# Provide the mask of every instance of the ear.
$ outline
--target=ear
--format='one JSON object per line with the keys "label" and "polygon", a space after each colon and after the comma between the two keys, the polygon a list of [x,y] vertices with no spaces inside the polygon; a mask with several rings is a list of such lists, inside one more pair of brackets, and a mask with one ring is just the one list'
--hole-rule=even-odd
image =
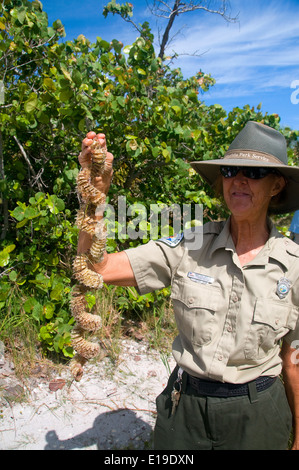
{"label": "ear", "polygon": [[277,176],[274,181],[273,188],[272,187],[271,197],[273,197],[277,195],[283,190],[286,185],[286,181],[284,177],[282,176]]}

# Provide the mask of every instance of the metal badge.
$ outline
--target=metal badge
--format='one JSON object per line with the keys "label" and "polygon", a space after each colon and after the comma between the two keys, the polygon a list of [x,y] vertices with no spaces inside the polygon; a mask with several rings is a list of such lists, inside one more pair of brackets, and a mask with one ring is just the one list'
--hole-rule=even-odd
{"label": "metal badge", "polygon": [[193,281],[196,282],[203,284],[211,284],[214,282],[214,278],[203,274],[201,274],[194,272],[188,272],[187,276]]}
{"label": "metal badge", "polygon": [[276,293],[280,299],[281,299],[285,298],[290,290],[291,286],[291,282],[286,278],[282,277],[277,283],[277,288]]}

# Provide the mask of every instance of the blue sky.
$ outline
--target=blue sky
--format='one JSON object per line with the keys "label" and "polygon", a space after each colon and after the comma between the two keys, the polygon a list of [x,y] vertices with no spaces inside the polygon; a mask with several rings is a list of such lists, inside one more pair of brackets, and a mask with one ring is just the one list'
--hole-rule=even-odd
{"label": "blue sky", "polygon": [[[207,104],[221,104],[228,112],[235,106],[242,107],[247,104],[255,107],[261,102],[263,112],[280,114],[281,124],[299,130],[299,0],[230,0],[231,12],[232,17],[238,14],[238,23],[227,23],[220,16],[201,12],[188,13],[180,17],[174,24],[172,34],[181,29],[168,49],[169,54],[174,51],[180,54],[173,66],[181,68],[185,77],[193,75],[200,70],[213,76],[216,80],[216,84],[203,98]],[[105,19],[102,14],[103,8],[109,0],[41,0],[44,8],[48,15],[50,24],[57,19],[61,20],[66,30],[66,39],[72,40],[82,33],[92,42],[99,36],[106,40],[118,39],[126,45],[131,44],[137,37],[136,30],[117,16],[110,15]],[[147,0],[130,0],[134,7],[134,20],[137,24],[148,20],[154,33],[157,33],[157,20],[147,9]],[[199,53],[199,57],[191,56],[195,51]]]}

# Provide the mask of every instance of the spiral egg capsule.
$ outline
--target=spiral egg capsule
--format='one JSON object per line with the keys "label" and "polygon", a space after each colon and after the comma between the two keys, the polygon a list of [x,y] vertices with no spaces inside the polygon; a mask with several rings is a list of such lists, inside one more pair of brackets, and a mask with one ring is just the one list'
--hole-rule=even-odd
{"label": "spiral egg capsule", "polygon": [[70,306],[76,325],[73,329],[71,336],[71,342],[76,353],[70,363],[70,370],[75,380],[80,381],[83,375],[83,367],[86,361],[94,357],[98,356],[101,350],[100,345],[85,338],[88,333],[93,333],[101,327],[101,318],[87,311],[87,304],[85,296],[89,289],[100,289],[103,285],[103,279],[101,275],[89,268],[94,264],[101,261],[105,250],[106,240],[106,227],[103,221],[95,221],[96,211],[105,204],[106,199],[106,195],[96,188],[93,183],[95,177],[111,171],[111,165],[106,163],[106,158],[107,150],[101,146],[98,140],[95,138],[91,146],[92,156],[92,163],[90,167],[82,169],[79,173],[77,179],[77,190],[80,196],[80,209],[77,214],[76,223],[78,228],[92,236],[92,243],[87,254],[82,252],[76,256],[73,263],[73,269],[74,277],[80,284],[73,289]]}

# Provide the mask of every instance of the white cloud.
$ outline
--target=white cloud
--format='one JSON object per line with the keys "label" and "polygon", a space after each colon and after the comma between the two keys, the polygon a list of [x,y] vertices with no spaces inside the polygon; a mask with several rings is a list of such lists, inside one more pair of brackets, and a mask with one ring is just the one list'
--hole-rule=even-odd
{"label": "white cloud", "polygon": [[[173,49],[180,54],[187,52],[191,53],[196,50],[204,54],[200,57],[180,56],[178,63],[185,75],[192,75],[199,69],[211,74],[219,84],[235,86],[238,82],[242,85],[239,87],[240,93],[246,82],[247,92],[249,83],[253,88],[269,89],[271,87],[281,86],[288,87],[292,79],[297,74],[299,79],[299,6],[297,2],[292,5],[288,3],[266,2],[260,8],[261,1],[240,3],[240,24],[228,24],[213,16],[205,17],[203,21],[199,22],[194,14],[192,21],[184,32],[184,37],[179,37],[173,45]],[[292,67],[291,73],[293,76],[288,76],[287,67]]]}

